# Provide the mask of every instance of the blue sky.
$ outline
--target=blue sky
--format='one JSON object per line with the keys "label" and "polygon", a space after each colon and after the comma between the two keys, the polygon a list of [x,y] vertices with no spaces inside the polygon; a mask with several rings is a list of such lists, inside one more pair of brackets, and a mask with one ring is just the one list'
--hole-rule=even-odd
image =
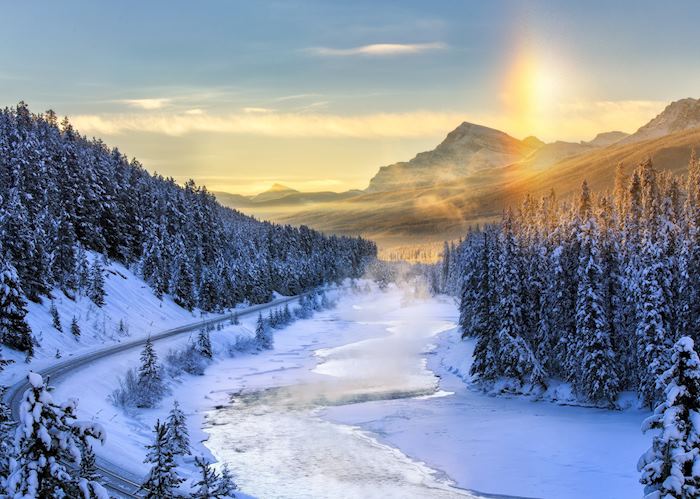
{"label": "blue sky", "polygon": [[0,36],[0,96],[4,106],[25,99],[36,112],[50,108],[70,116],[84,133],[99,136],[142,160],[146,167],[183,180],[190,177],[217,190],[253,192],[276,180],[304,189],[363,187],[379,165],[411,158],[418,151],[433,147],[445,134],[465,120],[497,127],[519,138],[533,133],[546,140],[583,140],[608,129],[634,130],[661,110],[666,102],[684,97],[699,97],[700,2],[517,2],[313,1],[103,2],[5,2],[0,9],[4,21]]}

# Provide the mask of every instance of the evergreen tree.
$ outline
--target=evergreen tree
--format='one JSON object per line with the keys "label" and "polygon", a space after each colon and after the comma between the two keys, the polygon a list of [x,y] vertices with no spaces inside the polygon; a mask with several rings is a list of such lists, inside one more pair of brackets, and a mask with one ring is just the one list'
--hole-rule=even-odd
{"label": "evergreen tree", "polygon": [[261,313],[260,313],[258,318],[256,327],[255,336],[256,342],[261,349],[272,349],[273,345],[273,342],[271,333],[266,325]]}
{"label": "evergreen tree", "polygon": [[677,341],[673,348],[670,367],[658,379],[658,387],[664,394],[664,399],[656,408],[653,415],[646,419],[642,426],[642,431],[659,430],[654,438],[652,446],[638,461],[638,470],[642,472],[641,481],[645,486],[645,494],[647,498],[665,498],[688,499],[700,496],[700,360],[689,337],[683,337]]}
{"label": "evergreen tree", "polygon": [[205,329],[200,329],[195,346],[196,351],[205,358],[209,359],[213,359],[213,352],[212,345],[209,332]]}
{"label": "evergreen tree", "polygon": [[652,243],[648,242],[639,272],[638,321],[636,331],[638,352],[637,357],[639,364],[638,370],[639,380],[638,391],[644,403],[652,407],[658,399],[659,395],[656,386],[656,381],[666,367],[666,359],[665,354],[669,347],[668,342],[671,337],[671,333],[664,319],[665,304],[662,287],[659,278],[658,265],[654,260],[657,249]]}
{"label": "evergreen tree", "polygon": [[60,317],[60,315],[56,306],[54,302],[52,300],[50,308],[50,314],[52,318],[52,324],[56,330],[57,329],[60,332],[62,332],[62,327]]}
{"label": "evergreen tree", "polygon": [[104,443],[104,430],[98,424],[76,421],[76,403],[73,399],[61,405],[53,400],[51,388],[47,386],[41,376],[31,372],[28,376],[31,386],[24,395],[23,402],[20,406],[20,426],[16,429],[15,458],[11,461],[10,472],[7,483],[8,493],[13,497],[107,497],[107,493],[101,485],[87,477],[72,472],[71,465],[81,465],[81,450],[87,443],[88,437]]}
{"label": "evergreen tree", "polygon": [[177,401],[174,401],[173,406],[170,412],[166,423],[168,444],[173,455],[190,455],[190,450],[189,435],[186,418]]}
{"label": "evergreen tree", "polygon": [[191,497],[194,499],[208,499],[218,498],[223,497],[217,493],[218,484],[220,480],[219,476],[210,464],[203,457],[195,457],[195,465],[199,472],[200,476],[199,480],[193,485],[197,488]]}
{"label": "evergreen tree", "polygon": [[178,256],[177,269],[171,292],[175,303],[186,309],[191,311],[194,307],[196,303],[194,285],[194,277],[192,273],[191,266],[184,251],[184,245],[180,248],[183,253]]}
{"label": "evergreen tree", "polygon": [[[6,391],[6,387],[0,387],[0,477],[8,477],[10,466],[10,460],[13,456],[14,452],[13,440],[14,427],[14,423],[10,409],[3,401]],[[0,490],[3,490],[2,485],[0,482]]]}
{"label": "evergreen tree", "polygon": [[147,446],[148,452],[144,463],[150,463],[152,466],[141,488],[145,493],[146,499],[158,499],[176,497],[176,490],[183,481],[178,475],[175,464],[173,454],[170,448],[167,433],[167,426],[157,421],[154,428],[154,440],[152,444]]}
{"label": "evergreen tree", "polygon": [[30,358],[34,351],[34,344],[30,329],[25,320],[26,312],[26,303],[23,298],[16,271],[10,262],[6,260],[0,263],[0,336],[2,343],[10,347],[26,353]]}
{"label": "evergreen tree", "polygon": [[512,216],[509,211],[504,219],[499,240],[500,251],[499,255],[498,286],[495,294],[500,298],[496,308],[499,319],[498,327],[496,335],[499,348],[497,355],[501,375],[515,380],[521,383],[531,382],[535,384],[543,383],[543,372],[525,338],[526,333],[523,312],[523,301],[522,265],[520,249],[515,237]]}
{"label": "evergreen tree", "polygon": [[80,475],[86,479],[93,482],[99,482],[100,477],[97,471],[96,456],[92,447],[88,442],[82,449],[82,457],[80,463]]}
{"label": "evergreen tree", "polygon": [[104,271],[102,265],[96,257],[90,269],[90,282],[88,292],[89,297],[99,308],[105,305],[104,297],[105,299],[104,283],[105,285],[104,276]]}
{"label": "evergreen tree", "polygon": [[140,358],[141,362],[138,372],[138,384],[140,391],[140,399],[137,404],[138,407],[152,407],[161,399],[165,392],[165,385],[161,373],[162,369],[158,362],[158,358],[153,346],[150,336],[146,342]]}
{"label": "evergreen tree", "polygon": [[75,316],[73,316],[72,319],[70,329],[72,334],[77,341],[79,339],[81,335],[81,331],[79,325]]}
{"label": "evergreen tree", "polygon": [[610,406],[614,406],[619,390],[619,384],[615,367],[616,360],[611,346],[610,327],[604,306],[602,284],[604,282],[599,259],[598,237],[597,228],[593,220],[589,219],[581,228],[581,240],[579,258],[578,290],[576,304],[576,318],[577,350],[581,355],[581,369],[577,385],[589,400],[596,402],[607,401]]}
{"label": "evergreen tree", "polygon": [[235,498],[235,492],[238,488],[234,480],[229,468],[226,463],[222,466],[219,479],[215,491],[216,497],[229,498]]}

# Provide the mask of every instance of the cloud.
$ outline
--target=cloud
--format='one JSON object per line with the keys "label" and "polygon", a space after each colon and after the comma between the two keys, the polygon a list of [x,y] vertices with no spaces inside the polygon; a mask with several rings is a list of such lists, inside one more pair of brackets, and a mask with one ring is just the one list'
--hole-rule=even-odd
{"label": "cloud", "polygon": [[405,44],[389,43],[373,44],[343,49],[326,47],[313,47],[306,50],[314,55],[323,56],[339,57],[348,56],[381,56],[404,55],[415,54],[435,50],[442,50],[447,48],[447,45],[441,42],[433,42],[429,43]]}
{"label": "cloud", "polygon": [[213,114],[201,109],[178,112],[149,112],[74,116],[71,121],[83,133],[94,135],[116,135],[130,133],[152,133],[173,136],[181,136],[192,133],[240,134],[292,138],[354,138],[369,139],[442,137],[465,120],[502,130],[516,137],[535,135],[546,141],[559,140],[590,140],[596,133],[613,130],[634,131],[661,111],[667,103],[660,101],[577,101],[558,103],[553,110],[525,122],[507,113],[482,113],[415,111],[400,113],[378,113],[343,115],[320,112],[324,104],[320,102],[293,112],[286,112],[265,108],[245,108],[236,114]]}
{"label": "cloud", "polygon": [[115,135],[132,132],[146,132],[177,136],[199,132],[230,134],[249,134],[280,137],[314,137],[327,138],[340,137],[359,138],[420,137],[441,135],[451,130],[463,120],[464,116],[458,113],[444,113],[425,111],[401,113],[380,113],[350,116],[315,113],[284,113],[272,112],[246,112],[226,115],[173,113],[90,115],[78,115],[70,118],[74,125],[83,133],[103,135]]}
{"label": "cloud", "polygon": [[242,109],[244,113],[253,114],[262,114],[274,112],[274,109],[267,108],[263,107],[246,107]]}
{"label": "cloud", "polygon": [[168,105],[172,100],[168,98],[147,98],[145,99],[125,99],[121,101],[131,107],[138,108],[146,110],[153,110],[160,109]]}

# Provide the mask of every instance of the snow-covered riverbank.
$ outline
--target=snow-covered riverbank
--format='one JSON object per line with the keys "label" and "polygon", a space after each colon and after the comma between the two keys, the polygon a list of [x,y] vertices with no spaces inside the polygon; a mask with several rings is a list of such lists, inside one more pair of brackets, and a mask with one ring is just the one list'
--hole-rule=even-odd
{"label": "snow-covered riverbank", "polygon": [[649,414],[635,410],[615,411],[558,405],[547,402],[535,402],[522,397],[496,397],[487,395],[468,386],[473,343],[461,340],[456,327],[457,309],[449,298],[437,298],[412,305],[413,311],[454,326],[437,337],[431,350],[426,356],[428,369],[440,377],[439,391],[432,397],[374,402],[327,408],[324,418],[344,424],[355,425],[378,436],[382,442],[399,448],[408,455],[446,473],[460,486],[483,493],[558,499],[607,498],[613,499],[638,498],[641,492],[636,464],[639,457],[648,447],[649,441],[640,431],[641,422]]}
{"label": "snow-covered riverbank", "polygon": [[[105,400],[123,369],[137,363],[137,354],[131,353],[92,365],[62,382],[57,397],[79,396],[81,417],[102,421],[109,431],[106,447],[98,451],[136,475],[143,474],[143,446],[150,441],[154,421],[165,416],[174,398],[179,400],[187,414],[197,453],[207,454],[231,465],[244,491],[260,497],[469,497],[465,489],[513,496],[559,498],[631,498],[640,496],[635,463],[648,443],[638,430],[645,413],[635,411],[615,412],[534,402],[520,398],[492,397],[470,389],[463,379],[468,371],[471,344],[460,341],[454,329],[456,308],[449,298],[413,299],[400,288],[363,295],[345,294],[336,308],[276,332],[274,350],[228,358],[222,352],[233,336],[254,329],[254,317],[244,318],[243,323],[211,334],[218,360],[201,377],[185,376],[159,408],[128,415]],[[160,354],[188,340],[181,338],[156,345]]]}

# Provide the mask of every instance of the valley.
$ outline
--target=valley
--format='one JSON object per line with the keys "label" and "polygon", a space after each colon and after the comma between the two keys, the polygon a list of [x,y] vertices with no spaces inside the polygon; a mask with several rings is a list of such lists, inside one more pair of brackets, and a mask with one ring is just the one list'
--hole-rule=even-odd
{"label": "valley", "polygon": [[620,162],[629,174],[644,159],[651,158],[658,170],[683,175],[687,167],[691,149],[700,146],[700,100],[684,99],[672,103],[659,115],[630,135],[622,132],[604,132],[586,142],[554,142],[546,144],[534,137],[518,140],[500,131],[465,122],[447,135],[444,141],[432,151],[420,153],[412,160],[382,167],[363,191],[304,193],[287,188],[275,189],[254,197],[241,197],[217,192],[217,198],[224,204],[247,211],[255,215],[285,223],[305,224],[323,231],[351,235],[363,235],[376,241],[387,254],[400,247],[422,247],[462,237],[469,227],[497,220],[505,207],[519,205],[527,194],[537,199],[553,190],[559,198],[566,199],[577,193],[584,179],[594,191],[601,192],[613,188],[616,167]]}

